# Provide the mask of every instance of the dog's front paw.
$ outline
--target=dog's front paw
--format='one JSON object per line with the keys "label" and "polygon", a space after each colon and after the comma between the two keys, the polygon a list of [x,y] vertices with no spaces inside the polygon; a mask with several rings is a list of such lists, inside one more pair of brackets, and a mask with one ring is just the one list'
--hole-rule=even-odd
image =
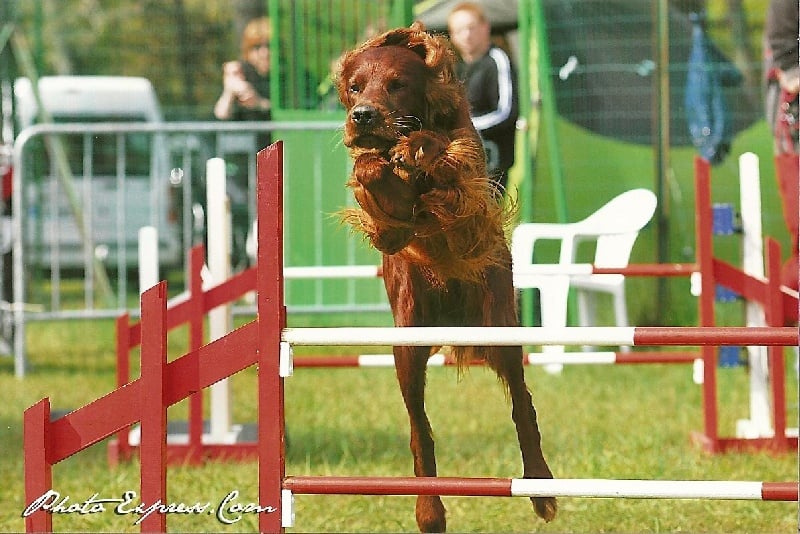
{"label": "dog's front paw", "polygon": [[392,152],[392,162],[396,165],[407,168],[418,168],[424,172],[428,172],[436,160],[440,158],[450,144],[450,139],[443,135],[429,130],[412,131],[407,137],[401,138]]}
{"label": "dog's front paw", "polygon": [[356,200],[362,208],[369,213],[372,217],[380,220],[393,219],[397,221],[410,221],[413,217],[415,204],[417,200],[417,190],[413,183],[394,172],[396,167],[389,164],[386,159],[379,155],[365,154],[356,159],[351,180],[349,184],[353,189]]}

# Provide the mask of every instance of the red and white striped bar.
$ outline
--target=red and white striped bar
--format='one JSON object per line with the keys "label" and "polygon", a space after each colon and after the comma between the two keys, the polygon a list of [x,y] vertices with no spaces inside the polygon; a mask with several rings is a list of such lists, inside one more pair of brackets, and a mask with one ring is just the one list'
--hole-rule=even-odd
{"label": "red and white striped bar", "polygon": [[298,476],[285,478],[283,488],[295,494],[384,495],[407,495],[539,497],[547,496],[558,497],[655,499],[688,499],[798,501],[798,482],[720,481],[692,480],[677,481],[669,480],[559,479],[450,478],[446,477],[333,477]]}
{"label": "red and white striped bar", "polygon": [[436,346],[567,345],[632,346],[695,346],[706,345],[721,346],[725,345],[798,346],[798,329],[793,327],[561,327],[555,328],[525,327],[329,327],[325,328],[285,328],[282,333],[282,340],[292,345],[317,346],[381,346],[385,345]]}
{"label": "red and white striped bar", "polygon": [[[561,354],[545,353],[530,353],[525,356],[524,365],[548,365],[552,364],[583,365],[656,364],[689,363],[702,358],[698,352],[624,352],[594,351],[592,352],[566,352]],[[358,355],[344,355],[332,356],[320,355],[294,357],[293,363],[295,368],[369,367],[394,367],[393,354],[360,354]],[[435,354],[428,361],[428,366],[455,366],[457,361],[442,354]],[[483,365],[482,361],[469,362],[475,365]]]}

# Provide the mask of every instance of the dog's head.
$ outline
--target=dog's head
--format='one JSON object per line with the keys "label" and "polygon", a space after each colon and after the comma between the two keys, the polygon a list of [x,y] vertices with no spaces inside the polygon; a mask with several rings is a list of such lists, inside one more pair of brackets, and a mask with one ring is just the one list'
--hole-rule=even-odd
{"label": "dog's head", "polygon": [[348,112],[343,141],[347,147],[384,150],[393,146],[399,137],[417,129],[433,129],[446,132],[469,124],[469,109],[463,94],[463,90],[454,73],[454,54],[446,39],[428,34],[419,22],[410,27],[394,29],[368,40],[358,47],[342,55],[337,68],[336,83],[339,97]]}

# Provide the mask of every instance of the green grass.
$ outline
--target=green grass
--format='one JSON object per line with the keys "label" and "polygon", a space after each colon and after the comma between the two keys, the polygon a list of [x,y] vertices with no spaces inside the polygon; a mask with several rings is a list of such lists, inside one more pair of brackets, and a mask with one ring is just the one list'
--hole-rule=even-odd
{"label": "green grass", "polygon": [[[690,444],[690,432],[702,428],[701,388],[692,383],[689,366],[571,366],[560,376],[549,376],[536,367],[526,370],[540,419],[546,455],[557,477],[742,480],[789,480],[797,477],[796,455],[742,454],[708,455]],[[286,382],[286,402],[289,443],[285,470],[291,475],[410,475],[411,466],[405,414],[392,369],[299,369]],[[659,531],[786,532],[797,527],[796,503],[652,500],[560,499],[560,516],[549,525],[535,518],[528,500],[521,498],[445,498],[451,532],[655,532]],[[0,532],[23,530],[22,410],[47,395],[56,410],[76,408],[114,389],[113,327],[110,321],[31,325],[29,336],[33,371],[22,381],[14,379],[10,360],[0,360],[0,387],[8,401],[0,405],[0,442],[5,453],[0,458]],[[461,380],[452,368],[433,368],[429,371],[427,407],[436,436],[440,475],[519,477],[521,466],[508,404],[493,374],[482,368],[471,368]],[[414,532],[413,497],[305,496],[297,496],[297,522],[291,532]],[[231,491],[239,490],[241,503],[257,500],[256,463],[209,463],[201,467],[170,467],[168,499],[188,503],[220,500]],[[54,467],[54,488],[81,501],[95,492],[113,498],[130,489],[138,490],[138,463],[107,467],[106,448],[103,442]],[[736,418],[747,415],[745,369],[720,369],[721,429],[724,436],[732,433]],[[105,513],[88,516],[70,515],[54,517],[55,531],[136,531],[135,517]],[[235,422],[253,422],[256,418],[256,373],[252,367],[232,377]],[[209,516],[173,516],[167,519],[171,531],[257,531],[256,517],[248,516],[229,528]],[[170,340],[171,352],[178,356],[184,347],[180,331]],[[787,389],[789,399],[797,399],[797,379],[791,377]],[[170,410],[170,417],[182,420],[186,411],[180,406]],[[387,317],[355,321],[361,324],[385,324]],[[796,406],[788,414],[789,424],[797,424]],[[307,318],[297,318],[292,325],[307,324]]]}

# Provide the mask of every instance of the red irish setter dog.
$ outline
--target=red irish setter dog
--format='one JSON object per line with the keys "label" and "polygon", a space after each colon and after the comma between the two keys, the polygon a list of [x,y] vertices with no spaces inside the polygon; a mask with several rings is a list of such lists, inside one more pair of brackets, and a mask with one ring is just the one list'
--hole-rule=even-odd
{"label": "red irish setter dog", "polygon": [[[337,90],[348,113],[343,136],[355,164],[349,184],[360,208],[345,210],[345,219],[366,235],[373,246],[381,251],[385,285],[396,326],[518,326],[510,255],[502,228],[507,218],[497,191],[487,175],[482,144],[471,122],[463,88],[454,75],[454,55],[445,38],[429,35],[417,22],[412,27],[392,30],[369,40],[341,57],[337,74]],[[475,359],[484,360],[508,387],[526,478],[553,478],[542,452],[536,414],[524,377],[522,347],[453,347],[453,354],[460,365]],[[428,358],[438,347],[395,346],[393,350],[397,376],[409,417],[415,476],[437,476],[434,443],[424,404],[425,377]],[[445,532],[445,510],[439,496],[418,496],[415,514],[420,531]],[[536,513],[549,522],[556,514],[556,499],[545,497],[532,499]]]}

